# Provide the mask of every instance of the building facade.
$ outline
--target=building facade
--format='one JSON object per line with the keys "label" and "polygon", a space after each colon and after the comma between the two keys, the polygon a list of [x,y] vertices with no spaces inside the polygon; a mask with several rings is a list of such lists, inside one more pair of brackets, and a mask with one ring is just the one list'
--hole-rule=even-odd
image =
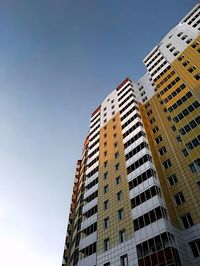
{"label": "building facade", "polygon": [[120,266],[133,265],[145,266],[152,265],[200,265],[200,4],[197,4],[161,41],[143,60],[147,70],[146,74],[137,82],[127,78],[107,96],[98,108],[92,113],[90,122],[89,133],[84,144],[82,158],[77,163],[73,192],[62,265],[93,266],[102,265],[106,266],[113,265]]}

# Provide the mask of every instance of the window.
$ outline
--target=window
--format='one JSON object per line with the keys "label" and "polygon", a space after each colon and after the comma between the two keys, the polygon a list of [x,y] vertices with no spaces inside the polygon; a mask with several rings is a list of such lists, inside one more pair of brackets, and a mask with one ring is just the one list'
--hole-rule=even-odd
{"label": "window", "polygon": [[186,229],[194,225],[192,218],[190,214],[190,213],[187,214],[181,217],[184,228]]}
{"label": "window", "polygon": [[116,179],[116,184],[119,184],[121,181],[121,176],[117,176]]}
{"label": "window", "polygon": [[107,156],[107,151],[105,151],[104,154],[104,156]]}
{"label": "window", "polygon": [[111,107],[113,110],[115,106],[113,105]]}
{"label": "window", "polygon": [[182,55],[178,57],[178,59],[180,62],[183,58],[184,60],[184,55]]}
{"label": "window", "polygon": [[199,73],[194,76],[194,77],[196,80],[200,80],[200,73]]}
{"label": "window", "polygon": [[108,251],[109,249],[109,238],[108,238],[104,240],[104,251]]}
{"label": "window", "polygon": [[189,36],[185,35],[187,34],[183,35],[181,39],[184,40]]}
{"label": "window", "polygon": [[188,151],[185,147],[182,151],[183,154],[186,158],[189,154]]}
{"label": "window", "polygon": [[105,161],[104,163],[104,167],[108,167],[107,166],[108,161]]}
{"label": "window", "polygon": [[123,208],[119,210],[118,211],[118,219],[121,220],[124,218],[124,212]]}
{"label": "window", "polygon": [[178,142],[182,142],[182,140],[179,134],[176,138]]}
{"label": "window", "polygon": [[105,172],[104,175],[104,179],[107,179],[108,176],[108,172]]}
{"label": "window", "polygon": [[200,170],[200,158],[197,159],[192,163],[189,165],[190,169],[192,172],[193,173],[194,173]]}
{"label": "window", "polygon": [[110,103],[114,103],[114,99],[110,101],[112,102]]}
{"label": "window", "polygon": [[166,148],[165,147],[164,145],[160,150],[159,148],[159,152],[161,156],[167,152]]}
{"label": "window", "polygon": [[115,154],[115,158],[116,160],[119,156],[119,154],[118,150]]}
{"label": "window", "polygon": [[188,65],[190,62],[188,59],[186,62],[185,60],[182,64],[184,67]]}
{"label": "window", "polygon": [[191,46],[192,48],[196,48],[197,47],[199,43],[197,41],[195,44],[194,42]]}
{"label": "window", "polygon": [[113,128],[114,131],[116,129],[116,125],[114,125]]}
{"label": "window", "polygon": [[117,120],[114,118],[111,120],[114,122]]}
{"label": "window", "polygon": [[104,147],[108,146],[107,145],[107,142],[104,142]]}
{"label": "window", "polygon": [[172,127],[171,125],[172,131],[176,132],[174,131],[176,131],[176,126],[174,124]]}
{"label": "window", "polygon": [[107,121],[107,119],[103,119],[105,120],[102,122],[106,123]]}
{"label": "window", "polygon": [[153,133],[156,133],[158,131],[158,127],[156,126],[152,129]]}
{"label": "window", "polygon": [[122,191],[118,191],[120,192],[117,192],[116,196],[117,194],[117,199],[119,202],[122,198]]}
{"label": "window", "polygon": [[116,141],[114,144],[115,149],[118,145],[118,143]]}
{"label": "window", "polygon": [[113,116],[115,113],[115,111],[113,111],[112,114]]}
{"label": "window", "polygon": [[171,162],[170,159],[167,159],[167,160],[163,162],[163,165],[165,169],[167,169],[171,166]]}
{"label": "window", "polygon": [[115,166],[115,169],[116,171],[119,170],[119,165],[121,164],[117,163]]}
{"label": "window", "polygon": [[117,135],[115,134],[117,133],[113,134],[113,136],[115,139]]}
{"label": "window", "polygon": [[123,243],[124,242],[126,237],[125,234],[125,229],[124,229],[120,231],[119,234],[119,243]]}
{"label": "window", "polygon": [[128,266],[128,255],[126,254],[120,257],[120,266]]}
{"label": "window", "polygon": [[110,266],[110,262],[108,262],[103,265],[105,266]]}
{"label": "window", "polygon": [[176,205],[180,205],[185,202],[185,199],[182,192],[180,192],[176,194],[175,193],[174,197],[176,204]]}
{"label": "window", "polygon": [[107,229],[109,225],[109,217],[106,217],[104,220],[104,229]]}
{"label": "window", "polygon": [[104,135],[104,138],[108,137],[107,136],[106,132]]}
{"label": "window", "polygon": [[189,243],[190,246],[194,257],[199,257],[200,255],[200,239],[197,239]]}
{"label": "window", "polygon": [[200,192],[200,181],[199,182],[198,180],[197,185]]}
{"label": "window", "polygon": [[104,210],[108,209],[108,200],[107,200],[105,201],[104,202]]}
{"label": "window", "polygon": [[172,186],[178,182],[177,178],[175,174],[173,174],[167,178],[170,186]]}
{"label": "window", "polygon": [[155,140],[158,145],[162,140],[162,138],[160,134]]}
{"label": "window", "polygon": [[195,66],[191,66],[193,67],[188,68],[188,70],[191,74],[196,68]]}
{"label": "window", "polygon": [[108,191],[108,184],[104,186],[104,193],[107,193]]}

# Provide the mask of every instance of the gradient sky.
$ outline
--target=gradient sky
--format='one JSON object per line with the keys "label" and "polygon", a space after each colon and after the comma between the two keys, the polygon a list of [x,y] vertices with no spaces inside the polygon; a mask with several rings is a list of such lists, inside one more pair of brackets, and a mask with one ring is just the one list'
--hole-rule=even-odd
{"label": "gradient sky", "polygon": [[142,60],[145,56],[174,25],[195,5],[197,1],[187,0],[155,0],[149,1],[104,0],[0,0],[0,142],[0,266],[15,266],[54,266],[61,265],[74,174],[76,162],[81,156],[82,144],[87,133],[90,115],[109,92],[115,88],[127,75],[136,80],[140,78],[145,72]]}

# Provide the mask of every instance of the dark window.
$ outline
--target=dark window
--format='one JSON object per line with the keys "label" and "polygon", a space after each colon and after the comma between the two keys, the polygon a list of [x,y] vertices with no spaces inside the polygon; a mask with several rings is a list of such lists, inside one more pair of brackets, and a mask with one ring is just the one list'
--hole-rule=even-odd
{"label": "dark window", "polygon": [[185,229],[186,229],[194,225],[192,218],[190,214],[190,213],[187,214],[181,217],[182,221],[183,224]]}
{"label": "dark window", "polygon": [[200,255],[200,239],[197,239],[189,243],[190,246],[194,257],[199,257]]}
{"label": "dark window", "polygon": [[185,199],[182,192],[180,192],[174,195],[174,197],[175,201],[177,205],[180,205],[185,202]]}
{"label": "dark window", "polygon": [[109,249],[109,238],[108,238],[104,240],[104,251],[108,251]]}
{"label": "dark window", "polygon": [[177,178],[175,174],[173,174],[167,178],[170,186],[172,186],[178,182]]}

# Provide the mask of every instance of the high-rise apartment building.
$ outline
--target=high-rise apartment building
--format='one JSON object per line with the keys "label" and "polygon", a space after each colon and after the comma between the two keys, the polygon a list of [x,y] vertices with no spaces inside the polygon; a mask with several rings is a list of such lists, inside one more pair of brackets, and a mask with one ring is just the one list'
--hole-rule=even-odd
{"label": "high-rise apartment building", "polygon": [[161,41],[144,59],[144,63],[147,68],[146,74],[136,83],[127,78],[107,96],[98,108],[91,115],[89,134],[85,141],[81,160],[78,161],[74,183],[73,193],[63,259],[63,265],[93,266],[97,265],[106,266],[113,265],[120,266],[189,265],[200,265],[200,4],[197,4]]}

